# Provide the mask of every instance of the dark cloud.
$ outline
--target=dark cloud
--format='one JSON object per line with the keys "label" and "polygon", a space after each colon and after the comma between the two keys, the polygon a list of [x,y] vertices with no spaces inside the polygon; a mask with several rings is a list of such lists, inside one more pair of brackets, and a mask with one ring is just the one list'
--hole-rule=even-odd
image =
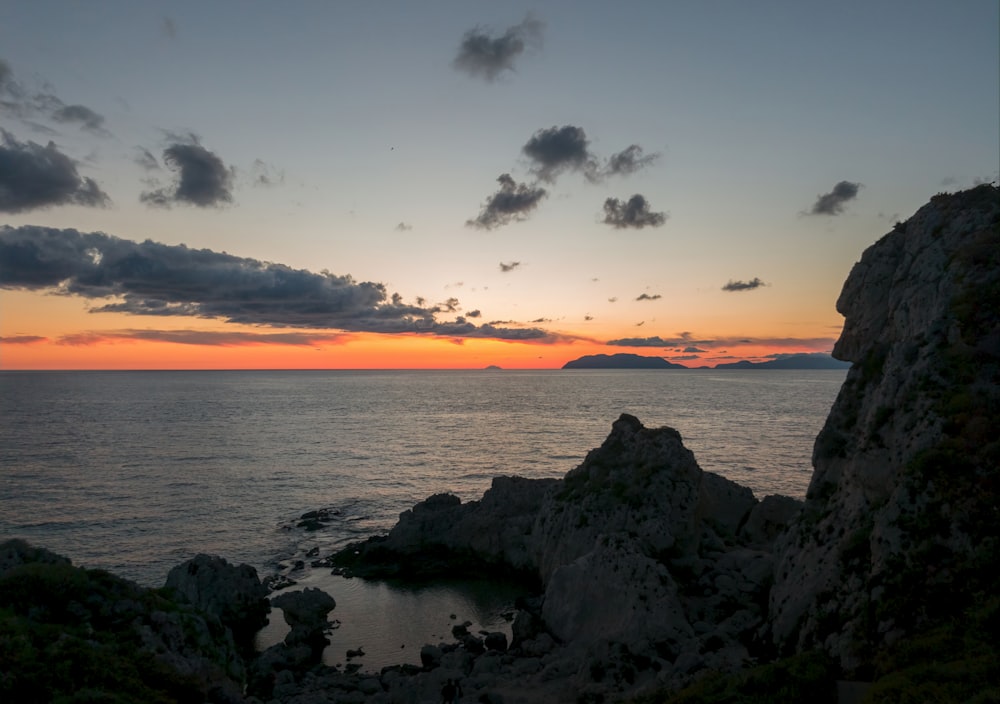
{"label": "dark cloud", "polygon": [[57,340],[57,344],[73,346],[86,346],[124,341],[149,341],[188,345],[230,347],[270,345],[295,346],[313,346],[327,344],[340,344],[350,337],[346,335],[323,333],[298,332],[264,333],[235,331],[167,330],[142,329],[77,333],[62,336]]}
{"label": "dark cloud", "polygon": [[533,162],[532,173],[542,181],[553,182],[558,175],[565,171],[582,171],[590,180],[596,180],[598,176],[597,161],[589,149],[589,143],[583,128],[567,125],[538,130],[522,148],[522,152]]}
{"label": "dark cloud", "polygon": [[521,221],[526,219],[528,213],[535,209],[541,200],[547,195],[547,191],[541,187],[529,186],[524,183],[517,184],[509,174],[504,173],[497,180],[500,186],[497,192],[490,196],[477,217],[466,222],[467,226],[490,230],[508,224],[513,221]]}
{"label": "dark cloud", "polygon": [[454,67],[476,78],[482,78],[491,83],[506,71],[514,72],[514,62],[529,46],[540,47],[545,24],[529,16],[520,24],[510,27],[501,36],[493,37],[483,29],[478,27],[466,32],[459,47],[458,53],[453,62]]}
{"label": "dark cloud", "polygon": [[662,295],[658,294],[654,294],[650,295],[651,294],[642,293],[634,300],[639,301],[649,301],[661,299]]}
{"label": "dark cloud", "polygon": [[149,242],[137,243],[97,232],[90,233],[33,226],[11,227],[3,225],[0,229],[0,288],[50,291],[101,301],[92,311],[162,316],[185,316],[218,319],[233,323],[292,328],[332,329],[350,332],[406,333],[453,337],[471,337],[548,342],[566,339],[537,328],[503,328],[492,325],[476,326],[463,318],[453,321],[438,321],[435,315],[459,310],[459,301],[453,298],[428,309],[419,298],[417,304],[405,304],[400,296],[387,294],[383,283],[357,282],[351,277],[308,271],[207,250]]}
{"label": "dark cloud", "polygon": [[55,121],[63,124],[68,123],[79,124],[80,127],[102,136],[109,136],[109,132],[103,126],[104,120],[103,116],[82,105],[64,105],[53,112],[51,116]]}
{"label": "dark cloud", "polygon": [[626,203],[616,198],[606,198],[604,205],[605,218],[603,222],[619,229],[631,228],[640,229],[647,226],[654,227],[663,226],[668,216],[662,212],[651,212],[649,204],[642,195],[634,194]]}
{"label": "dark cloud", "polygon": [[399,222],[394,229],[402,232],[410,231],[414,228],[410,224],[403,222]]}
{"label": "dark cloud", "polygon": [[681,351],[685,353],[703,353],[708,351],[694,346],[686,347]]}
{"label": "dark cloud", "polygon": [[160,207],[169,207],[175,204],[188,204],[200,207],[213,207],[232,202],[232,194],[233,170],[225,165],[217,155],[201,146],[196,137],[190,135],[188,141],[173,143],[164,150],[163,159],[167,166],[177,173],[177,179],[172,186],[144,192],[140,195],[140,200],[148,205]]}
{"label": "dark cloud", "polygon": [[636,172],[650,165],[660,157],[658,153],[644,155],[641,146],[634,144],[622,151],[611,156],[603,170],[603,174],[607,176],[628,175]]}
{"label": "dark cloud", "polygon": [[757,277],[755,277],[749,281],[736,280],[736,281],[731,280],[722,287],[722,291],[735,292],[752,290],[768,285]]}
{"label": "dark cloud", "polygon": [[466,314],[466,317],[471,318],[478,318],[482,316],[482,314],[480,310],[476,309],[476,310],[471,311]]}
{"label": "dark cloud", "polygon": [[843,181],[836,184],[831,192],[819,195],[808,214],[817,215],[837,215],[843,212],[846,203],[856,197],[862,184]]}
{"label": "dark cloud", "polygon": [[506,262],[508,263],[501,262],[499,265],[501,272],[506,273],[512,271],[517,268],[521,266],[521,262],[517,261]]}
{"label": "dark cloud", "polygon": [[80,205],[92,207],[102,207],[109,204],[110,200],[93,179],[82,177],[78,174],[75,162],[63,153],[51,142],[44,147],[34,142],[19,142],[7,131],[0,129],[0,212],[15,213],[61,205]]}

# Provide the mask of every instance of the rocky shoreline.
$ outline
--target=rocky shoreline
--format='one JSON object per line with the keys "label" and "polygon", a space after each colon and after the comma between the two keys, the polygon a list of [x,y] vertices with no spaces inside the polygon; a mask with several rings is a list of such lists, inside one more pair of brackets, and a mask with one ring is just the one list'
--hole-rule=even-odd
{"label": "rocky shoreline", "polygon": [[[666,701],[688,686],[678,701],[737,701],[748,690],[790,701],[837,701],[837,680],[863,680],[870,700],[905,700],[910,691],[933,692],[937,701],[998,700],[997,648],[990,637],[1000,612],[993,571],[1000,554],[998,495],[1000,491],[1000,194],[986,184],[958,194],[941,194],[865,252],[846,282],[837,306],[847,320],[833,355],[853,365],[814,447],[814,475],[804,503],[776,495],[758,499],[746,488],[701,469],[675,429],[645,427],[635,416],[619,416],[604,443],[559,481],[498,476],[480,500],[463,503],[454,495],[433,495],[402,514],[392,531],[315,560],[319,566],[364,579],[428,579],[461,573],[519,579],[530,596],[519,601],[509,633],[475,633],[456,622],[451,641],[423,646],[420,663],[364,672],[356,663],[334,668],[320,661],[337,595],[290,585],[274,596],[252,568],[201,555],[171,571],[163,590],[145,590],[100,571],[72,568],[64,558],[15,540],[0,545],[1,700],[44,701],[61,686],[96,692],[124,692],[115,701],[283,702],[438,702],[445,680],[460,680],[466,702]],[[258,654],[252,644],[271,607],[280,608],[290,630],[284,640]],[[323,524],[322,514],[303,517],[304,529]]]}

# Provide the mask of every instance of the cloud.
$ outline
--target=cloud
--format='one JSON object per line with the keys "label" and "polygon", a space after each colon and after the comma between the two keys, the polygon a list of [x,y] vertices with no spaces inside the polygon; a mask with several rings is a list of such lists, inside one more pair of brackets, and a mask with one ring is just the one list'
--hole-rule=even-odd
{"label": "cloud", "polygon": [[81,105],[67,105],[57,96],[47,90],[32,93],[17,81],[9,64],[0,59],[0,110],[14,116],[37,131],[48,133],[54,132],[48,127],[33,121],[37,117],[52,120],[61,124],[76,124],[81,128],[103,137],[112,136],[104,127],[104,117],[88,107]]}
{"label": "cloud", "polygon": [[567,125],[538,130],[522,148],[522,152],[533,162],[532,172],[539,180],[552,183],[558,175],[565,171],[582,171],[590,180],[597,179],[597,161],[589,150],[589,143],[584,130],[579,127]]}
{"label": "cloud", "polygon": [[283,171],[270,164],[267,163],[260,159],[255,159],[250,170],[253,185],[257,187],[268,187],[277,186],[283,184],[285,180],[285,175]]}
{"label": "cloud", "polygon": [[110,203],[110,199],[93,179],[81,177],[77,171],[75,162],[58,150],[53,142],[44,147],[34,142],[18,142],[7,130],[0,129],[2,140],[0,147],[0,212],[15,213],[61,205],[81,205],[91,207],[104,207]]}
{"label": "cloud", "polygon": [[232,202],[231,190],[234,172],[215,154],[202,147],[194,135],[190,135],[185,142],[174,142],[163,151],[163,159],[169,168],[178,173],[174,185],[140,193],[140,201],[152,206],[169,207],[175,204],[188,204],[200,207],[213,207]]}
{"label": "cloud", "polygon": [[454,297],[433,307],[404,303],[400,296],[387,294],[383,283],[357,282],[350,276],[311,272],[214,251],[146,241],[139,243],[97,232],[88,233],[35,226],[0,226],[0,288],[48,291],[102,301],[92,311],[157,316],[184,316],[222,320],[231,323],[290,328],[329,329],[351,332],[397,333],[535,341],[545,343],[569,339],[538,328],[504,328],[491,325],[477,326],[462,318],[452,321],[439,321],[436,314],[457,311],[460,303]]}
{"label": "cloud", "polygon": [[845,181],[841,181],[836,184],[831,192],[819,195],[808,213],[812,215],[837,215],[843,212],[846,203],[856,197],[862,184]]}
{"label": "cloud", "polygon": [[498,265],[502,273],[507,273],[521,266],[521,262],[517,261],[513,261],[506,263],[502,262]]}
{"label": "cloud", "polygon": [[174,40],[177,36],[177,30],[176,23],[168,16],[164,16],[161,18],[160,27],[161,32],[167,39]]}
{"label": "cloud", "polygon": [[514,221],[523,221],[531,211],[535,209],[541,200],[547,195],[547,191],[543,188],[515,182],[510,175],[505,173],[500,176],[497,180],[500,186],[496,193],[490,196],[477,217],[466,222],[467,226],[490,230],[510,223]]}
{"label": "cloud", "polygon": [[736,292],[752,290],[768,285],[755,276],[752,280],[748,281],[736,280],[737,281],[730,280],[723,286],[721,290],[729,292]]}
{"label": "cloud", "polygon": [[155,156],[148,150],[142,147],[138,146],[134,148],[138,152],[134,157],[133,161],[147,171],[155,171],[160,169],[159,163]]}
{"label": "cloud", "polygon": [[703,348],[702,353],[713,349],[726,348],[731,346],[754,345],[761,346],[794,348],[796,352],[801,352],[803,348],[827,353],[832,349],[837,337],[799,338],[760,338],[733,336],[699,339],[689,332],[682,332],[671,338],[663,338],[659,336],[640,338],[625,338],[609,340],[604,343],[610,346],[631,347],[684,347],[695,346]]}
{"label": "cloud", "polygon": [[412,225],[401,221],[396,225],[394,229],[401,232],[411,231],[414,227]]}
{"label": "cloud", "polygon": [[687,353],[703,353],[709,351],[695,346],[689,346],[680,351]]}
{"label": "cloud", "polygon": [[636,194],[624,202],[616,198],[606,198],[604,205],[605,218],[603,222],[619,229],[631,228],[640,229],[647,226],[656,227],[663,226],[668,216],[662,212],[651,212],[649,204],[642,195]]}
{"label": "cloud", "polygon": [[73,123],[78,124],[82,128],[102,136],[109,136],[110,134],[103,126],[104,120],[103,116],[82,105],[64,105],[53,112],[51,116],[56,122],[63,123]]}
{"label": "cloud", "polygon": [[236,331],[168,330],[155,330],[143,329],[76,333],[60,336],[56,344],[72,346],[87,346],[127,341],[147,341],[200,346],[234,347],[270,345],[295,346],[311,346],[327,344],[341,344],[350,339],[349,335],[325,333],[297,332],[263,333]]}
{"label": "cloud", "polygon": [[48,338],[42,336],[30,335],[16,335],[12,336],[0,336],[0,344],[11,345],[26,345],[35,344],[48,341]]}
{"label": "cloud", "polygon": [[644,156],[642,147],[636,144],[632,144],[624,150],[610,157],[602,173],[607,176],[630,175],[650,165],[658,159],[660,155],[656,153]]}
{"label": "cloud", "polygon": [[494,38],[483,29],[478,27],[466,32],[453,61],[453,66],[475,78],[481,78],[491,83],[506,71],[514,72],[514,60],[523,53],[528,46],[541,47],[544,23],[529,16],[519,24],[510,27],[501,35]]}
{"label": "cloud", "polygon": [[657,294],[652,294],[652,295],[644,293],[635,298],[636,301],[649,301],[661,299],[663,295]]}

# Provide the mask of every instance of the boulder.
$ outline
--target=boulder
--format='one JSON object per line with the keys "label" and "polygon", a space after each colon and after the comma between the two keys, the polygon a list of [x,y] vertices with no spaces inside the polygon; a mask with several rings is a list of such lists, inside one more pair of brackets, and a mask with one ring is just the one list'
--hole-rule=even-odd
{"label": "boulder", "polygon": [[285,622],[290,626],[291,630],[285,639],[285,644],[291,646],[302,644],[325,644],[324,630],[331,625],[326,616],[337,606],[334,598],[317,588],[307,588],[300,591],[284,592],[271,600],[273,606],[282,609]]}
{"label": "boulder", "polygon": [[270,609],[267,597],[267,589],[261,582],[255,569],[247,564],[233,565],[221,557],[199,554],[193,558],[171,569],[168,574],[165,587],[172,590],[180,597],[200,609],[217,617],[231,630],[238,645],[243,649],[252,648],[253,635],[267,623],[267,615]]}

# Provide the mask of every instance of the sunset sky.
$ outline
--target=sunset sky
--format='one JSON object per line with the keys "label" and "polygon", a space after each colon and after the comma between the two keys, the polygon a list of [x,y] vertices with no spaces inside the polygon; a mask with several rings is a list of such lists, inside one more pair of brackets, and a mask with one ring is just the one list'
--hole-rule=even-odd
{"label": "sunset sky", "polygon": [[584,354],[625,352],[659,356],[691,366],[831,349],[843,323],[834,306],[843,281],[863,250],[935,195],[998,179],[1000,156],[1000,4],[993,0],[938,0],[571,2],[443,2],[33,0],[0,5],[0,369],[315,368],[553,368]]}

